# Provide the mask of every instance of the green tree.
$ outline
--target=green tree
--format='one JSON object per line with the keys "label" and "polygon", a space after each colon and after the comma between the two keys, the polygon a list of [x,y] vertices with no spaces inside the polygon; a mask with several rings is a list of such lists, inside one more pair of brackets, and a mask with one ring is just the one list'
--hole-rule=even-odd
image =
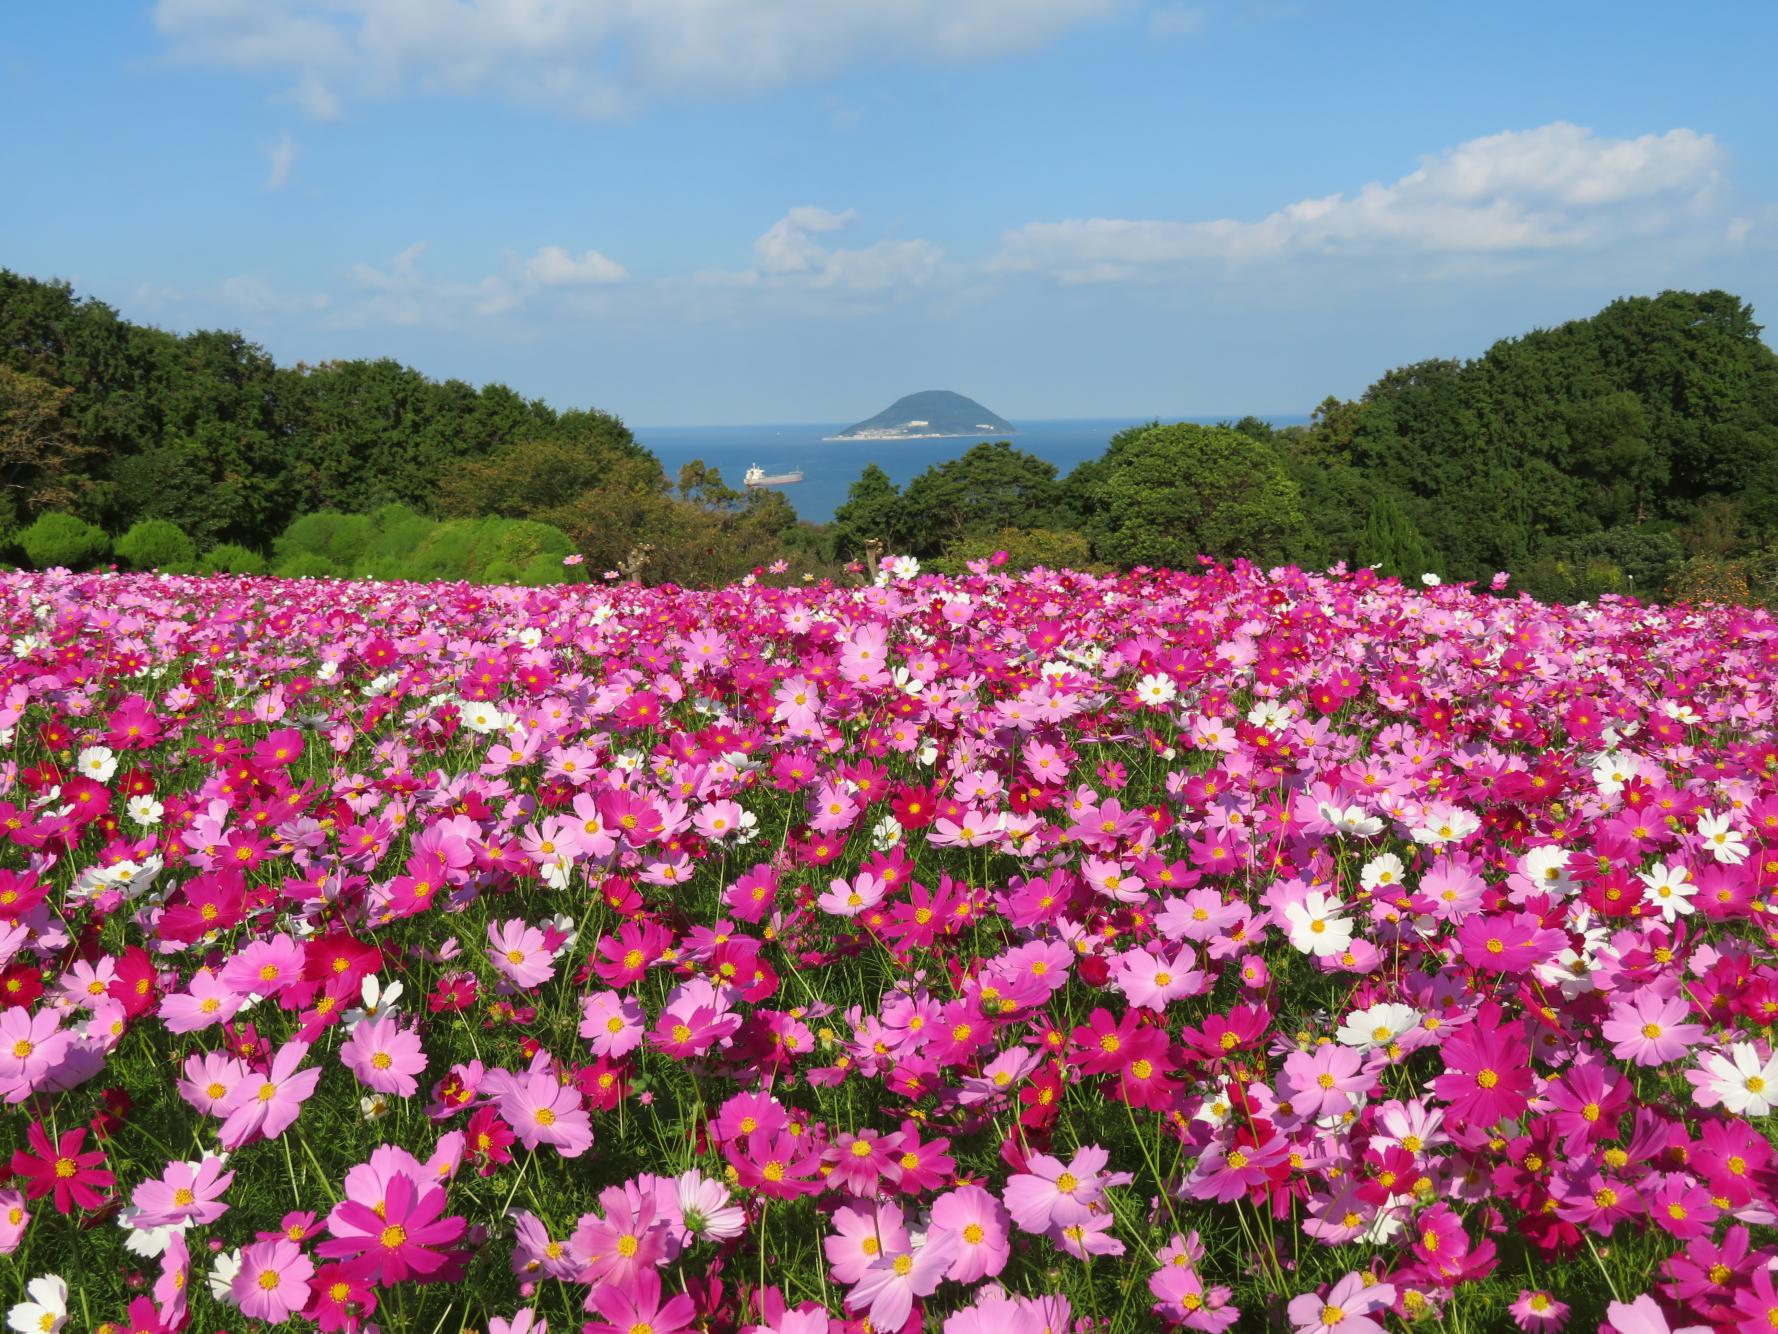
{"label": "green tree", "polygon": [[1193,568],[1200,552],[1220,558],[1247,557],[1266,563],[1292,559],[1309,541],[1300,493],[1272,448],[1234,430],[1179,424],[1152,428],[1108,451],[1107,465],[1090,498],[1093,512],[1088,529],[1097,558],[1124,567],[1139,565]]}
{"label": "green tree", "polygon": [[1371,504],[1367,521],[1357,543],[1356,559],[1363,565],[1377,567],[1383,574],[1412,581],[1427,572],[1438,572],[1437,559],[1417,530],[1388,492],[1379,492]]}
{"label": "green tree", "polygon": [[80,444],[68,414],[74,391],[0,363],[0,523],[15,522],[49,508],[68,508],[81,498],[79,466],[90,449]]}
{"label": "green tree", "polygon": [[904,497],[907,537],[917,555],[935,555],[947,543],[969,534],[1009,526],[1044,526],[1054,520],[1061,509],[1061,492],[1054,465],[1001,441],[976,445],[960,457],[930,467],[910,482]]}
{"label": "green tree", "polygon": [[879,465],[873,462],[866,465],[859,477],[849,488],[846,501],[836,508],[833,523],[835,552],[840,559],[853,559],[862,555],[866,542],[874,539],[882,542],[887,551],[895,551],[905,539],[908,529],[905,501],[900,490]]}

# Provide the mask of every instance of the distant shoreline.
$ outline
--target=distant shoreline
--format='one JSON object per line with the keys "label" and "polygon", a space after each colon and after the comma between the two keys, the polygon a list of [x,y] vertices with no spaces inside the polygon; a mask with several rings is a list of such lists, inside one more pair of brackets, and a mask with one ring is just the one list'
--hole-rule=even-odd
{"label": "distant shoreline", "polygon": [[1019,433],[1015,430],[999,432],[964,432],[907,434],[894,432],[846,434],[820,437],[823,442],[857,441],[873,442],[923,440],[1008,438]]}

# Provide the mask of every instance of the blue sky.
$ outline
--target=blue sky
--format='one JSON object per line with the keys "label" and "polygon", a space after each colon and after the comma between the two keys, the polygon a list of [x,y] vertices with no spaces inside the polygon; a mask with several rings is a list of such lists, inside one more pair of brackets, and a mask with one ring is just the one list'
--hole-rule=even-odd
{"label": "blue sky", "polygon": [[10,188],[0,216],[0,266],[69,280],[133,318],[174,328],[237,327],[283,361],[390,354],[435,375],[503,381],[562,406],[596,404],[639,424],[849,420],[916,388],[953,387],[1011,418],[1299,413],[1410,359],[1476,354],[1495,338],[1590,312],[1619,294],[1725,286],[1778,325],[1778,100],[1770,78],[1778,5],[1291,3],[1152,0],[165,0],[143,5],[17,4],[0,27],[0,167]]}

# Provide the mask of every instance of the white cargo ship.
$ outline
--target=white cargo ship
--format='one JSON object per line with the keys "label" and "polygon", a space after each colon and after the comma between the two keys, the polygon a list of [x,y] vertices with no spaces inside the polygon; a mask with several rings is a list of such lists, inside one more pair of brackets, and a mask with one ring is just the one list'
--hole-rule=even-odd
{"label": "white cargo ship", "polygon": [[804,480],[804,473],[800,468],[784,473],[769,474],[756,464],[748,469],[744,477],[744,486],[748,488],[759,488],[785,486],[799,483]]}

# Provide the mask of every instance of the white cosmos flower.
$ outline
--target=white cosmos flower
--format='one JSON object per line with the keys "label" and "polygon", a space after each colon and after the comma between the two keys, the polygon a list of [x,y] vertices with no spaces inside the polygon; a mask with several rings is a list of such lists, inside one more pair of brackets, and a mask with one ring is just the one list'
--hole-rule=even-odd
{"label": "white cosmos flower", "polygon": [[1575,885],[1568,873],[1568,851],[1558,846],[1546,845],[1531,849],[1521,858],[1521,867],[1525,876],[1541,892],[1566,897],[1574,891]]}
{"label": "white cosmos flower", "polygon": [[1152,706],[1163,707],[1172,702],[1177,696],[1177,686],[1171,678],[1162,673],[1150,673],[1142,677],[1137,684],[1136,693],[1140,699]]}
{"label": "white cosmos flower", "polygon": [[149,793],[130,797],[126,803],[126,810],[130,819],[140,825],[151,827],[159,823],[164,815],[164,805]]}
{"label": "white cosmos flower", "polygon": [[218,1253],[213,1262],[207,1279],[212,1298],[216,1301],[230,1305],[236,1305],[232,1292],[233,1282],[241,1267],[241,1251],[237,1249]]}
{"label": "white cosmos flower", "polygon": [[77,759],[77,766],[83,775],[94,781],[102,783],[107,782],[117,771],[117,761],[113,752],[107,747],[96,745],[83,748],[79,753]]}
{"label": "white cosmos flower", "polygon": [[23,1334],[53,1334],[62,1329],[67,1319],[67,1286],[63,1279],[52,1273],[31,1280],[26,1288],[28,1300],[14,1305],[8,1313],[8,1327]]}
{"label": "white cosmos flower", "polygon": [[342,1017],[342,1024],[349,1032],[366,1019],[374,1019],[397,1009],[399,1000],[404,993],[404,985],[398,980],[385,985],[375,973],[363,977],[360,989],[361,1005],[348,1010]]}
{"label": "white cosmos flower", "polygon": [[1361,870],[1360,881],[1363,888],[1374,891],[1381,887],[1386,890],[1396,889],[1401,886],[1405,869],[1401,859],[1393,853],[1384,853],[1368,861]]}
{"label": "white cosmos flower", "polygon": [[1321,817],[1341,832],[1360,837],[1373,837],[1383,830],[1383,820],[1367,814],[1360,806],[1350,806],[1343,808],[1323,802],[1318,808]]}
{"label": "white cosmos flower", "polygon": [[1610,796],[1618,794],[1639,772],[1639,764],[1635,757],[1608,751],[1599,756],[1592,769],[1592,776],[1601,795]]}
{"label": "white cosmos flower", "polygon": [[1291,944],[1301,952],[1321,959],[1345,952],[1353,937],[1353,924],[1342,916],[1344,905],[1329,895],[1314,890],[1299,902],[1286,906],[1284,914],[1288,924]]}
{"label": "white cosmos flower", "polygon": [[1778,1101],[1778,1055],[1763,1061],[1753,1043],[1731,1043],[1726,1053],[1712,1052],[1703,1055],[1699,1069],[1703,1079],[1693,1078],[1697,1100],[1703,1106],[1721,1105],[1734,1116],[1767,1116]]}
{"label": "white cosmos flower", "polygon": [[1657,863],[1646,872],[1639,873],[1638,877],[1647,889],[1647,899],[1660,911],[1665,922],[1671,925],[1678,917],[1692,914],[1695,910],[1690,901],[1697,892],[1697,887],[1691,878],[1689,869],[1683,866],[1670,867],[1664,863]]}
{"label": "white cosmos flower", "polygon": [[1293,719],[1294,715],[1289,705],[1283,701],[1273,700],[1262,700],[1253,706],[1247,714],[1247,720],[1250,725],[1274,732],[1282,731]]}
{"label": "white cosmos flower", "polygon": [[1707,810],[1698,812],[1697,832],[1717,862],[1736,866],[1747,858],[1749,847],[1740,831],[1734,827],[1728,814],[1718,815]]}
{"label": "white cosmos flower", "polygon": [[1363,1050],[1387,1046],[1420,1024],[1421,1016],[1419,1011],[1405,1004],[1386,1002],[1353,1012],[1343,1021],[1336,1033],[1337,1040],[1342,1044]]}

